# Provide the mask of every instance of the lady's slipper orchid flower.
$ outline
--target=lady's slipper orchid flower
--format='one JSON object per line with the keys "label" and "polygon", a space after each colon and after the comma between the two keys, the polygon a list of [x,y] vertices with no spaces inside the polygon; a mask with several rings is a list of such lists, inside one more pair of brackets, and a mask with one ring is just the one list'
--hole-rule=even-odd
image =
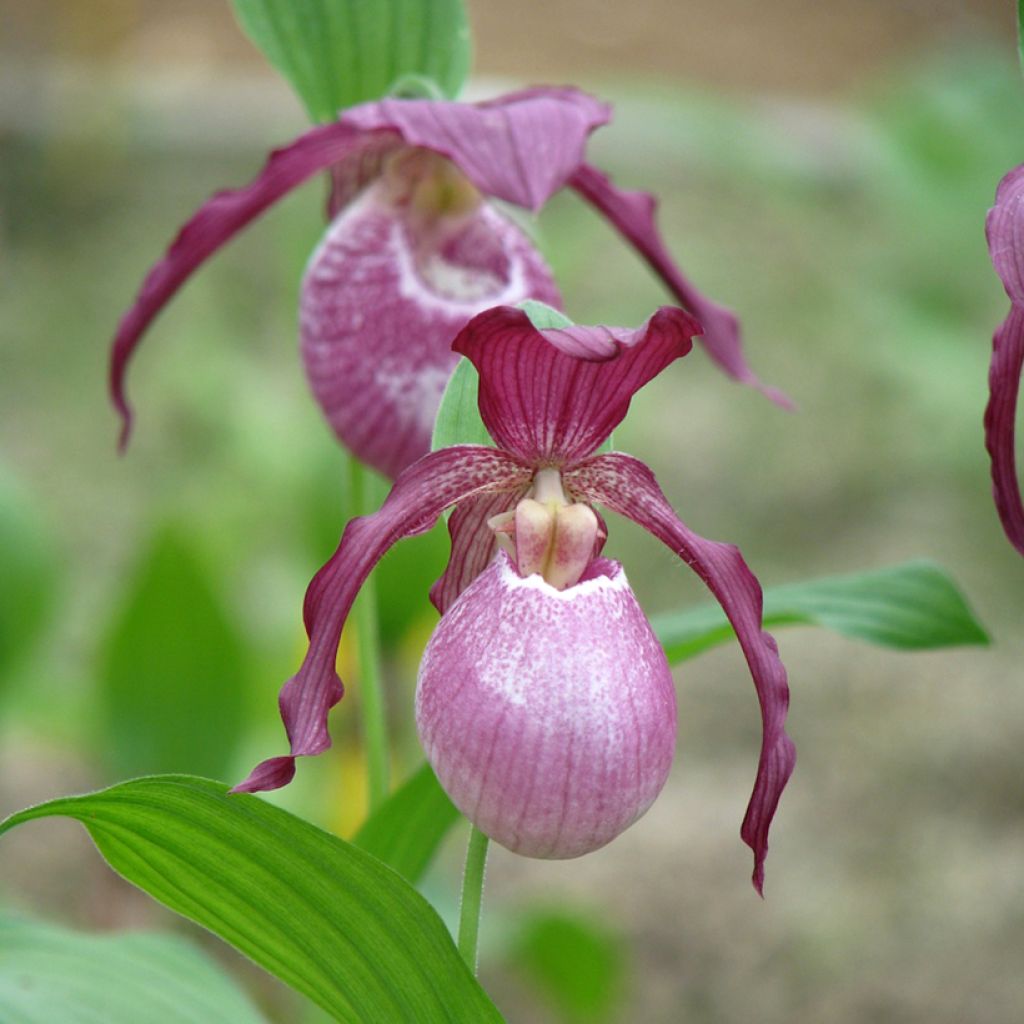
{"label": "lady's slipper orchid flower", "polygon": [[472,316],[487,308],[532,298],[558,306],[560,297],[544,260],[521,230],[488,200],[496,199],[537,212],[553,194],[568,184],[601,212],[643,256],[681,303],[701,320],[704,344],[715,361],[733,378],[760,386],[743,358],[736,316],[701,295],[672,262],[654,224],[654,200],[646,193],[622,191],[583,160],[589,132],[610,120],[608,106],[572,88],[535,88],[477,104],[415,99],[386,99],[348,109],[334,123],[314,128],[270,156],[262,172],[247,187],[214,195],[184,226],[162,260],[151,269],[115,337],[111,363],[111,392],[123,420],[122,446],[131,428],[131,411],[124,391],[128,361],[150,322],[196,268],[265,209],[320,170],[331,171],[330,228],[311,260],[302,283],[300,307],[301,350],[312,390],[339,439],[361,459],[392,477],[428,450],[432,424],[445,382],[456,361],[449,342]]}
{"label": "lady's slipper orchid flower", "polygon": [[1024,556],[1024,510],[1015,463],[1015,420],[1024,356],[1024,164],[1007,173],[998,186],[995,205],[989,212],[986,222],[986,233],[992,261],[1011,302],[1009,314],[994,334],[989,376],[990,396],[985,415],[986,446],[990,455],[995,504],[1007,537],[1017,550]]}
{"label": "lady's slipper orchid flower", "polygon": [[[655,796],[668,769],[676,723],[666,664],[618,566],[599,557],[605,530],[592,505],[601,505],[644,526],[696,571],[721,604],[736,631],[759,697],[764,735],[757,777],[741,833],[755,853],[754,884],[761,891],[769,825],[794,762],[794,747],[784,731],[789,689],[773,638],[762,629],[761,588],[735,547],[700,538],[679,520],[646,465],[623,453],[595,454],[626,413],[633,394],[689,348],[698,323],[680,309],[662,308],[639,329],[576,326],[538,330],[520,309],[499,307],[475,316],[451,346],[471,361],[479,373],[479,411],[496,447],[460,445],[428,453],[401,473],[379,512],[350,521],[333,556],[314,578],[307,592],[303,615],[311,643],[299,672],[281,689],[280,706],[291,754],[263,761],[237,789],[254,792],[278,788],[292,780],[297,756],[317,754],[328,748],[327,713],[344,692],[334,666],[341,631],[357,592],[379,558],[397,540],[429,530],[443,510],[453,505],[451,562],[430,595],[443,616],[423,662],[418,692],[418,722],[430,756],[455,802],[507,844],[537,855],[569,856],[602,844],[640,815]],[[545,738],[546,724],[567,741],[561,747]],[[504,549],[492,563],[498,537]]]}

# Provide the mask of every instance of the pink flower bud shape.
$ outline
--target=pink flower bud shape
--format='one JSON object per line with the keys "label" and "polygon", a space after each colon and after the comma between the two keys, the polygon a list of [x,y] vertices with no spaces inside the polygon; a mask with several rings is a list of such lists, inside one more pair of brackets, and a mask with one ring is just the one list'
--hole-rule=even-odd
{"label": "pink flower bud shape", "polygon": [[416,694],[416,718],[421,742],[439,781],[457,807],[484,833],[513,852],[539,858],[571,858],[596,850],[624,831],[650,807],[667,779],[675,750],[676,708],[673,681],[664,654],[617,561],[593,559],[579,581],[559,591],[538,573],[520,577],[507,553],[500,551],[487,569],[465,590],[440,621],[423,653]]}

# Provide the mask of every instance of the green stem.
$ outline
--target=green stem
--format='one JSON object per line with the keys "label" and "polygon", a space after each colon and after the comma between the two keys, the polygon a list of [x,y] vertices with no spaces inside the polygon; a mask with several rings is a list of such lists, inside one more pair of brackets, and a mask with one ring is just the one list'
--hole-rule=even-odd
{"label": "green stem", "polygon": [[485,867],[489,841],[487,836],[471,825],[462,885],[458,942],[458,951],[475,976],[477,966],[477,952]]}
{"label": "green stem", "polygon": [[[389,787],[389,752],[386,713],[382,688],[381,658],[377,608],[376,582],[372,573],[365,582],[355,603],[354,614],[357,633],[357,650],[364,735],[367,757],[368,796],[370,814],[387,798]],[[349,459],[352,505],[355,515],[364,515],[376,510],[373,498],[372,477],[356,458]]]}

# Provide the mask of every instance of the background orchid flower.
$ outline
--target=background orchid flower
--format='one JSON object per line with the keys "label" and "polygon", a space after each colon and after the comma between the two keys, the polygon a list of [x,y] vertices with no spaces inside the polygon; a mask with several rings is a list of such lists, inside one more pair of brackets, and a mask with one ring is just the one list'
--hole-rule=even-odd
{"label": "background orchid flower", "polygon": [[[610,107],[572,88],[534,88],[477,104],[417,99],[387,99],[350,108],[333,123],[314,128],[271,155],[261,173],[247,187],[215,194],[185,225],[161,261],[151,269],[115,336],[111,362],[111,393],[123,420],[122,445],[128,439],[132,413],[125,394],[126,366],[148,324],[198,266],[264,210],[318,171],[331,170],[330,228],[311,260],[302,283],[300,327],[302,355],[312,390],[338,438],[361,459],[392,477],[428,450],[431,428],[443,388],[456,360],[449,341],[472,316],[489,307],[532,298],[558,306],[560,296],[544,260],[524,233],[489,200],[499,200],[537,212],[554,193],[568,184],[605,216],[661,277],[680,303],[700,319],[706,350],[732,378],[761,387],[744,359],[736,316],[703,296],[675,266],[656,229],[652,196],[621,190],[583,160],[587,136],[610,119]],[[763,388],[775,401],[787,403],[780,393]]]}
{"label": "background orchid flower", "polygon": [[[754,885],[761,891],[769,825],[796,757],[783,726],[789,699],[786,675],[773,638],[762,629],[761,588],[735,547],[700,538],[677,517],[648,467],[628,454],[595,453],[625,415],[633,394],[689,348],[699,324],[679,308],[661,308],[639,329],[576,326],[538,330],[522,310],[500,306],[472,318],[452,346],[479,371],[479,413],[497,448],[462,444],[427,454],[402,472],[379,512],[350,521],[333,556],[312,581],[303,608],[310,646],[298,673],[281,690],[280,705],[291,753],[262,762],[237,789],[245,791],[270,790],[290,782],[297,756],[318,754],[330,745],[326,716],[344,692],[334,666],[342,628],[357,593],[376,562],[396,540],[428,530],[446,507],[456,506],[449,523],[453,543],[449,566],[430,596],[444,616],[438,630],[455,630],[452,618],[496,606],[491,598],[479,599],[481,589],[490,588],[503,600],[509,597],[508,558],[482,575],[494,553],[496,532],[513,548],[518,576],[541,572],[555,589],[602,587],[629,591],[619,568],[598,558],[605,530],[591,506],[599,504],[642,525],[694,569],[718,600],[734,628],[750,670],[761,706],[763,737],[757,778],[740,834],[755,852]],[[649,664],[654,690],[643,699],[650,713],[646,732],[653,746],[632,801],[638,814],[660,786],[658,776],[674,725],[666,722],[670,709],[657,680],[665,674],[644,640],[635,609],[618,619],[599,601],[586,636],[594,643],[610,636],[620,664],[623,643],[635,643]],[[443,707],[429,708],[429,656],[421,679],[420,724],[427,732],[443,718]],[[609,798],[623,828],[628,811]],[[435,638],[434,644],[452,651],[451,642]],[[550,629],[536,634],[550,643]]]}
{"label": "background orchid flower", "polygon": [[1024,555],[1024,511],[1015,462],[1015,424],[1017,403],[1024,357],[1024,164],[1005,174],[997,189],[995,206],[989,211],[986,222],[986,233],[992,261],[1011,302],[1009,314],[994,334],[989,376],[990,396],[985,415],[986,446],[990,454],[994,499],[1005,533],[1018,552]]}

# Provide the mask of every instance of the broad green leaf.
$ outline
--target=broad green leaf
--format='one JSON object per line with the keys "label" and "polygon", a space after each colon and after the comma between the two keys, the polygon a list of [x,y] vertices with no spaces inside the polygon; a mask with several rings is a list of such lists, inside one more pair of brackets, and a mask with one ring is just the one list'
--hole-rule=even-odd
{"label": "broad green leaf", "polygon": [[57,560],[54,548],[32,502],[5,472],[0,471],[0,685],[30,651],[51,611],[56,591]]}
{"label": "broad green leaf", "polygon": [[484,425],[478,410],[478,397],[479,377],[476,369],[467,358],[461,357],[445,389],[435,421],[432,439],[432,450],[463,444],[472,444],[493,446],[493,442]]}
{"label": "broad green leaf", "polygon": [[106,638],[100,676],[100,698],[104,719],[104,752],[118,777],[161,771],[184,771],[223,775],[227,771],[244,727],[247,692],[244,646],[217,593],[219,581],[204,564],[187,535],[167,527],[157,534],[129,586],[127,597]]}
{"label": "broad green leaf", "polygon": [[488,1024],[502,1019],[462,961],[441,919],[427,902],[395,872],[369,854],[254,796],[228,793],[224,784],[188,776],[154,776],[121,784],[90,795],[55,800],[13,815],[0,825],[0,833],[29,820],[53,816],[73,817],[86,827],[102,855],[117,872],[167,906],[212,931],[346,1024],[413,1021],[419,1024]]}
{"label": "broad green leaf", "polygon": [[625,984],[625,943],[598,922],[589,920],[579,914],[553,909],[532,912],[525,922],[510,956],[566,1021],[593,1024],[610,1019],[621,1001]]}
{"label": "broad green leaf", "polygon": [[5,914],[0,915],[0,1020],[7,1024],[231,1024],[265,1024],[265,1020],[235,983],[197,949],[178,937],[150,933],[86,934]]}
{"label": "broad green leaf", "polygon": [[[989,642],[987,635],[949,576],[936,565],[925,562],[912,562],[885,569],[769,588],[764,590],[764,620],[767,627],[794,624],[819,625],[845,635],[889,647],[913,650]],[[651,623],[671,663],[682,661],[735,636],[719,606],[704,605],[685,611],[654,616]]]}
{"label": "broad green leaf", "polygon": [[251,40],[295,88],[315,122],[333,121],[344,108],[384,96],[396,84],[422,78],[437,84],[445,96],[456,97],[468,73],[470,58],[470,34],[463,0],[233,0],[236,16]]}
{"label": "broad green leaf", "polygon": [[429,764],[424,764],[369,817],[354,838],[354,843],[386,863],[414,885],[419,881],[451,827],[460,819],[460,815],[439,784]]}

